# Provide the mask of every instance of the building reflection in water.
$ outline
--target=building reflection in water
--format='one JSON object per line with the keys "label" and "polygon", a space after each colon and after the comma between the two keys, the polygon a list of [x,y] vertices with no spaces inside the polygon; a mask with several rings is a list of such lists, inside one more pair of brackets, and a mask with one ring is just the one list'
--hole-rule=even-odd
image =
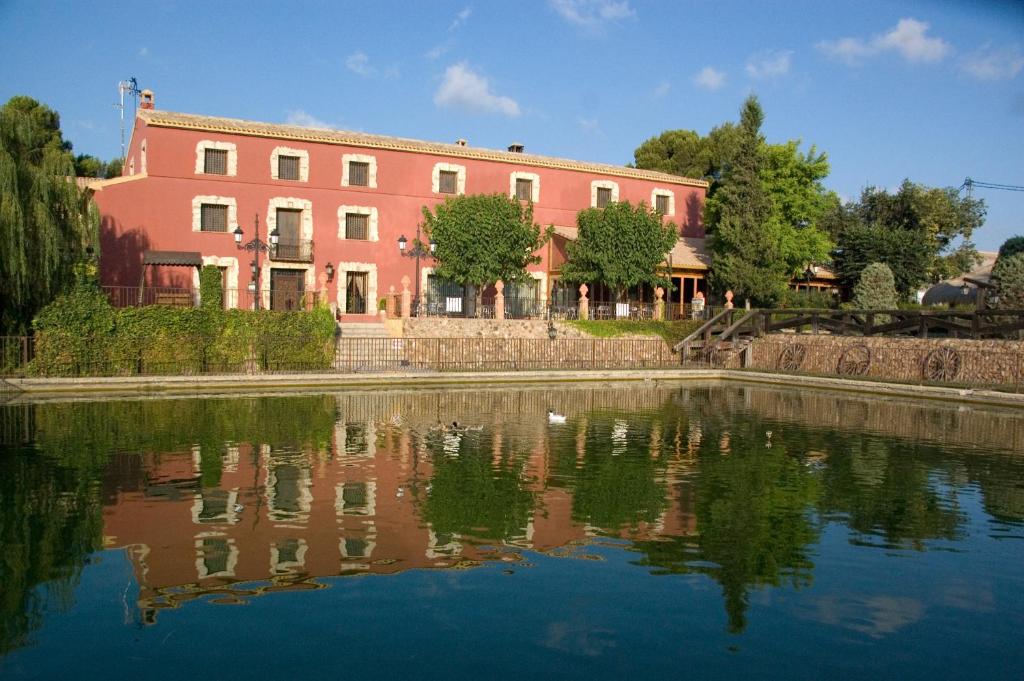
{"label": "building reflection in water", "polygon": [[[607,536],[635,555],[636,568],[659,574],[702,573],[720,584],[731,631],[744,629],[751,590],[780,584],[800,588],[813,583],[813,554],[825,522],[843,522],[860,545],[922,550],[933,540],[959,538],[965,525],[956,490],[968,482],[979,484],[986,510],[1006,524],[1024,521],[1024,494],[1013,483],[1024,478],[1024,427],[1016,414],[753,388],[618,387],[605,389],[397,391],[287,397],[45,404],[5,408],[4,435],[9,447],[26,442],[43,454],[37,459],[8,457],[2,481],[9,489],[34,489],[23,503],[4,506],[4,527],[61,523],[66,548],[51,573],[29,570],[30,556],[10,556],[4,583],[21,584],[20,601],[10,600],[8,613],[22,612],[36,582],[76,574],[91,550],[124,547],[139,585],[139,620],[151,624],[159,611],[207,594],[217,602],[236,603],[273,591],[325,588],[324,576],[390,574],[411,569],[463,569],[491,560],[519,561],[522,549],[568,558],[595,558]],[[23,615],[5,635],[4,647],[13,647],[35,625]],[[545,415],[552,406],[568,414],[568,425],[550,426]],[[455,432],[438,426],[456,420],[471,427]]]}

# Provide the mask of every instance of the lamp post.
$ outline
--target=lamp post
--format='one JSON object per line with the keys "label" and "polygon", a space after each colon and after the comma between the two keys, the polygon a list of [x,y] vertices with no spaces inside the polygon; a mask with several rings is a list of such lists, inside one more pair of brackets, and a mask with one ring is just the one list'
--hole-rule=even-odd
{"label": "lamp post", "polygon": [[424,257],[432,257],[436,250],[437,243],[432,237],[429,242],[429,246],[426,248],[421,240],[421,225],[417,225],[417,230],[415,239],[410,249],[407,238],[403,234],[398,238],[398,244],[400,255],[404,257],[415,257],[415,297],[417,310],[419,308],[420,302],[420,260]]}
{"label": "lamp post", "polygon": [[260,274],[260,253],[269,253],[278,243],[279,233],[276,227],[269,234],[269,243],[262,241],[259,237],[259,222],[257,213],[254,218],[254,225],[255,235],[253,239],[243,244],[242,242],[243,234],[242,228],[238,225],[233,232],[235,242],[238,249],[254,253],[254,258],[251,263],[255,298],[255,309],[260,309],[260,288],[259,284]]}

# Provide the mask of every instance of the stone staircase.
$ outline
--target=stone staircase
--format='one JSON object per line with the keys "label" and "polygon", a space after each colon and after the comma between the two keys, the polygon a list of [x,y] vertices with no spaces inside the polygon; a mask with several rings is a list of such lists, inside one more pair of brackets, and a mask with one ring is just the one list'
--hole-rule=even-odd
{"label": "stone staircase", "polygon": [[379,322],[357,323],[339,323],[340,334],[335,357],[335,368],[344,371],[374,371],[395,370],[401,368],[404,355],[404,347],[401,339],[392,339],[386,326]]}

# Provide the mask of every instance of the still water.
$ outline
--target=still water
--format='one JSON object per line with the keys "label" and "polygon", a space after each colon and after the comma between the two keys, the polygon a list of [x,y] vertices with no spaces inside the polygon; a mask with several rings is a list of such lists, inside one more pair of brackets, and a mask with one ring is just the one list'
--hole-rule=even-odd
{"label": "still water", "polygon": [[[0,406],[0,675],[4,678],[300,678],[614,678],[743,677],[1024,678],[1024,413],[764,388],[650,385],[350,393],[43,403]],[[548,423],[548,408],[567,416],[564,424]]]}

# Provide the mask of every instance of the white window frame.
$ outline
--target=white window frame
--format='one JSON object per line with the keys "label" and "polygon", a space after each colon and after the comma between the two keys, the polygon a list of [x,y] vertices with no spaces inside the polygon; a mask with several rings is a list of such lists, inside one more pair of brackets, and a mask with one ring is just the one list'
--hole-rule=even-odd
{"label": "white window frame", "polygon": [[366,315],[377,315],[378,300],[377,296],[378,284],[378,271],[376,263],[347,262],[343,261],[338,263],[336,268],[337,292],[336,297],[339,314],[351,314],[345,312],[346,308],[347,296],[346,276],[348,272],[360,272],[367,273],[367,308]]}
{"label": "white window frame", "polygon": [[[204,266],[209,265],[226,268],[226,275],[223,287],[227,290],[233,290],[237,291],[238,286],[239,270],[238,260],[236,257],[202,256],[202,262]],[[192,276],[193,290],[199,293],[200,289],[200,277],[198,268],[194,268]],[[238,458],[238,452],[236,447],[234,454],[236,465]],[[238,296],[236,295],[234,301],[236,308],[238,301]]]}
{"label": "white window frame", "polygon": [[[368,225],[367,242],[376,242],[379,240],[378,227],[378,209],[375,207],[343,205],[338,208],[337,214],[338,220],[338,238],[342,240],[348,240],[346,234],[346,217],[349,213],[368,216]],[[363,241],[361,240],[351,240],[354,241]]]}
{"label": "white window frame", "polygon": [[[270,566],[271,574],[290,574],[305,566],[305,557],[308,547],[306,540],[302,538],[286,537],[281,540],[272,542],[270,548]],[[278,546],[279,541],[288,540],[291,539],[296,540],[298,544],[295,561],[281,561]]]}
{"label": "white window frame", "polygon": [[276,470],[271,462],[266,462],[265,495],[270,520],[276,522],[275,527],[285,527],[280,523],[295,523],[304,524],[308,521],[313,501],[311,473],[309,467],[301,466],[296,462],[288,462],[288,465],[292,465],[299,469],[298,488],[298,496],[297,503],[299,507],[299,511],[285,511],[276,507],[276,485],[277,479]]}
{"label": "white window frame", "polygon": [[[232,233],[233,225],[237,225],[237,203],[235,197],[227,197],[211,195],[198,195],[193,197],[192,202],[192,231],[212,234],[229,235]],[[227,230],[224,232],[207,232],[201,229],[201,206],[204,204],[221,205],[228,207],[227,224]]]}
{"label": "white window frame", "polygon": [[668,189],[660,188],[654,188],[651,193],[650,207],[656,211],[657,205],[656,197],[663,196],[668,198],[668,211],[663,215],[670,216],[675,216],[675,199],[674,192]]}
{"label": "white window frame", "polygon": [[215,177],[221,175],[209,174],[205,173],[205,150],[209,149],[224,150],[228,152],[227,161],[227,174],[221,177],[237,176],[237,148],[234,143],[214,140],[201,140],[196,145],[195,174]]}
{"label": "white window frame", "polygon": [[304,271],[304,295],[318,295],[319,290],[316,285],[315,265],[311,263],[301,263],[271,260],[267,258],[262,261],[260,273],[260,283],[261,291],[260,296],[263,309],[267,310],[271,309],[270,289],[271,285],[271,270],[299,270]]}
{"label": "white window frame", "polygon": [[[377,161],[375,156],[360,154],[342,154],[342,175],[341,186],[352,186],[373,189],[377,189]],[[365,187],[362,185],[350,185],[350,173],[349,162],[368,163],[368,183]]]}
{"label": "white window frame", "polygon": [[439,162],[434,165],[432,173],[432,190],[436,195],[441,193],[439,188],[440,178],[441,171],[457,172],[457,180],[456,195],[464,195],[466,182],[466,170],[465,166],[443,162]]}
{"label": "white window frame", "polygon": [[141,171],[142,175],[147,173],[147,140],[142,138],[140,145],[140,151]]}
{"label": "white window frame", "polygon": [[[197,555],[196,562],[197,574],[199,579],[215,577],[234,577],[239,553],[234,539],[221,533],[211,533],[198,534],[195,540],[196,553]],[[226,565],[224,571],[210,573],[204,561],[203,544],[203,539],[224,539],[228,547],[228,556]]]}
{"label": "white window frame", "polygon": [[312,201],[310,200],[292,197],[273,197],[268,202],[266,222],[266,235],[273,231],[276,227],[277,209],[301,210],[302,214],[300,227],[302,240],[312,240],[313,230]]}
{"label": "white window frame", "polygon": [[271,166],[271,178],[277,180],[282,180],[279,176],[279,156],[293,156],[299,158],[299,180],[293,180],[286,179],[281,181],[292,182],[308,182],[309,172],[309,153],[307,150],[278,146],[273,149],[270,160]]}
{"label": "white window frame", "polygon": [[516,188],[517,180],[531,180],[531,201],[535,204],[539,202],[540,194],[540,178],[539,174],[520,171],[515,171],[510,174],[510,197],[516,199]]}
{"label": "white window frame", "polygon": [[595,180],[591,182],[591,198],[590,205],[593,209],[597,207],[597,194],[599,189],[611,189],[611,202],[619,202],[619,187],[618,183],[610,180]]}
{"label": "white window frame", "polygon": [[[371,481],[347,480],[337,484],[335,488],[335,503],[336,517],[339,519],[347,516],[370,517],[376,515],[376,481]],[[364,511],[360,510],[356,511],[350,510],[346,512],[343,492],[345,484],[361,484],[365,485],[367,494],[367,503]]]}

